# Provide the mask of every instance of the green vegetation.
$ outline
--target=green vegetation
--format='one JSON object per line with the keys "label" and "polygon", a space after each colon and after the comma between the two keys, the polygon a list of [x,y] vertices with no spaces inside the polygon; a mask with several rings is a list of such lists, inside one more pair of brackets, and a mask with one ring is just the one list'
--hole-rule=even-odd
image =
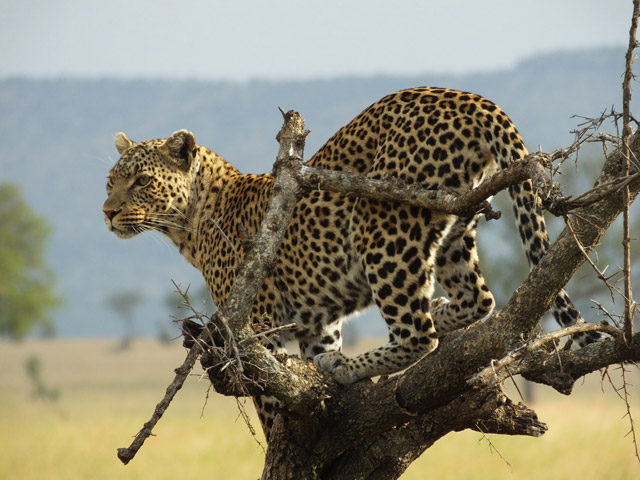
{"label": "green vegetation", "polygon": [[38,326],[44,328],[46,332],[52,332],[53,326],[50,315],[52,310],[60,304],[60,300],[53,291],[54,277],[45,260],[45,250],[52,230],[45,220],[37,215],[24,200],[17,186],[5,183],[0,185],[0,261],[0,335],[16,340],[22,339]]}
{"label": "green vegetation", "polygon": [[60,394],[59,389],[48,387],[43,378],[43,374],[42,361],[40,357],[32,353],[25,361],[25,369],[27,376],[33,385],[32,396],[35,399],[49,400],[52,401],[58,400]]}
{"label": "green vegetation", "polygon": [[[149,417],[185,354],[177,341],[168,348],[152,340],[135,340],[129,350],[114,355],[112,341],[56,341],[0,342],[2,364],[0,389],[0,478],[27,480],[108,479],[132,479],[219,478],[238,480],[259,478],[264,454],[260,445],[253,439],[239,414],[235,400],[206,392],[208,383],[197,375],[188,380],[143,448],[129,465],[123,466],[116,457],[116,448],[127,446],[132,437]],[[410,467],[402,480],[447,479],[544,479],[619,480],[638,478],[640,465],[634,456],[625,407],[606,382],[601,384],[599,374],[594,374],[576,387],[576,394],[566,398],[547,389],[540,389],[535,409],[550,430],[540,439],[491,435],[487,438],[476,432],[467,431],[445,437]],[[57,403],[30,401],[31,386],[21,366],[36,352],[47,366],[44,380],[61,388],[63,394]],[[640,400],[633,396],[632,413],[640,417]],[[636,369],[627,381],[637,385],[640,379]],[[251,403],[247,402],[247,411],[258,429]]]}

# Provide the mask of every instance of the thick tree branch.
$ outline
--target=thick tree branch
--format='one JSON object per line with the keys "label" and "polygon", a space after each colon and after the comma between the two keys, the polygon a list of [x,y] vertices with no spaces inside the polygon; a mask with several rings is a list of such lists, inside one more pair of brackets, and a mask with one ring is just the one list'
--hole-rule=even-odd
{"label": "thick tree branch", "polygon": [[[314,478],[332,479],[351,478],[396,478],[419,455],[447,433],[470,428],[486,433],[539,436],[546,432],[546,426],[538,420],[536,414],[522,404],[515,405],[497,388],[470,390],[458,395],[449,402],[420,414],[407,414],[404,421],[395,424],[393,428],[381,427],[379,432],[368,431],[366,422],[358,422],[358,416],[376,410],[382,418],[388,411],[380,411],[377,398],[362,400],[377,387],[372,384],[357,395],[361,402],[350,396],[341,399],[339,408],[343,406],[349,411],[341,414],[342,421],[323,422],[320,430],[301,428],[295,420],[279,417],[267,455],[266,463],[268,467],[263,474],[263,480],[286,478],[293,458],[305,465],[305,472],[316,472]],[[296,441],[285,441],[290,439],[294,434]],[[327,407],[333,410],[334,404]]]}
{"label": "thick tree branch", "polygon": [[541,350],[535,351],[523,358],[522,364],[515,369],[515,373],[520,373],[525,378],[532,381],[549,385],[561,393],[570,395],[574,382],[588,373],[616,364],[629,361],[636,362],[640,361],[640,333],[635,333],[630,341],[609,339],[587,346],[578,350],[566,350],[547,352]]}
{"label": "thick tree branch", "polygon": [[396,478],[418,457],[439,439],[450,432],[471,429],[486,433],[517,435],[540,436],[546,432],[547,428],[545,424],[540,422],[535,413],[522,404],[514,404],[504,395],[500,388],[470,391],[456,398],[446,405],[418,416],[397,428],[385,431],[381,435],[369,438],[343,453],[331,467],[332,473],[325,478],[354,478],[381,479]]}

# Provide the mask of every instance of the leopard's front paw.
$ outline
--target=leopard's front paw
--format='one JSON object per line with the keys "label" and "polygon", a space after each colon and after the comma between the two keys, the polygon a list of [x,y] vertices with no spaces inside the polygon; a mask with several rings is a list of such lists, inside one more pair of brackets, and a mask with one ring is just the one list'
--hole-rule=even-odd
{"label": "leopard's front paw", "polygon": [[353,383],[359,379],[356,370],[347,357],[345,357],[340,351],[332,351],[317,355],[314,359],[314,363],[319,369],[332,375],[337,382],[343,385],[348,385]]}

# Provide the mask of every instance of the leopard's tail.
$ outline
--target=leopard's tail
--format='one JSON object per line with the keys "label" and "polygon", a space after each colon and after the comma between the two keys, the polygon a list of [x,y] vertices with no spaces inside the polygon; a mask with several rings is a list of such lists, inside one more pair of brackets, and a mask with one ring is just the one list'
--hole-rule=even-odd
{"label": "leopard's tail", "polygon": [[[516,224],[527,258],[530,268],[536,266],[549,248],[549,240],[540,197],[535,193],[531,180],[509,187],[509,192],[512,199]],[[565,327],[576,324],[584,323],[585,321],[569,297],[566,291],[562,289],[555,300],[551,308],[553,316],[561,327]],[[577,342],[580,347],[601,339],[604,335],[599,332],[584,332],[573,335],[573,340]],[[523,159],[527,153],[526,148],[521,153]]]}

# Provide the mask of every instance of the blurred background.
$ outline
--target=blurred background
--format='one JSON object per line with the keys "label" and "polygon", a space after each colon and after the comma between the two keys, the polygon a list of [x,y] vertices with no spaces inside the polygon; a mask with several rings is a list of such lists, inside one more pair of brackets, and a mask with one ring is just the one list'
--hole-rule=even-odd
{"label": "blurred background", "polygon": [[[193,132],[197,140],[249,173],[269,172],[278,148],[274,137],[282,121],[277,106],[302,112],[311,131],[305,150],[308,158],[338,129],[379,97],[401,88],[429,85],[469,90],[493,100],[510,115],[531,150],[551,150],[570,144],[585,118],[621,109],[621,88],[632,1],[565,0],[509,1],[280,1],[128,1],[0,0],[0,451],[0,478],[174,478],[178,473],[195,478],[257,478],[263,453],[239,417],[235,401],[206,394],[207,383],[194,376],[159,427],[158,431],[128,467],[120,466],[115,454],[146,421],[184,355],[171,317],[182,315],[173,282],[188,290],[196,306],[211,312],[200,274],[185,262],[172,245],[153,234],[122,242],[106,230],[101,210],[107,173],[118,157],[112,136],[122,130],[133,140],[164,137],[183,127]],[[557,421],[543,439],[482,438],[476,433],[446,437],[442,448],[473,450],[472,473],[487,461],[493,476],[567,478],[558,465],[546,463],[557,446],[576,463],[590,465],[580,478],[600,478],[596,463],[613,478],[638,478],[624,404],[596,373],[568,400],[541,388],[527,394],[535,407]],[[479,225],[482,268],[501,306],[528,272],[505,196],[499,194],[494,204],[505,213],[502,220]],[[580,270],[567,288],[588,321],[601,320],[600,304],[615,316],[623,313],[620,298],[610,294],[587,267]],[[601,145],[583,149],[575,162],[566,162],[561,178],[566,194],[578,194],[593,184],[604,158]],[[385,334],[384,322],[372,311],[348,324],[346,335],[353,351]],[[592,258],[611,275],[621,264],[620,225],[614,226]],[[435,469],[429,458],[428,471],[414,465],[405,478],[421,478]],[[605,459],[592,457],[605,444],[619,454]],[[615,133],[620,126],[607,119],[597,130]],[[438,445],[422,457],[448,456]],[[558,233],[563,221],[549,218],[550,231]],[[610,371],[617,388],[624,382],[619,371]],[[639,412],[637,380],[632,401]],[[542,470],[531,470],[545,454]],[[490,453],[495,443],[504,457]],[[443,463],[441,479],[451,468]],[[640,233],[634,220],[634,239]],[[589,462],[575,462],[582,454]]]}

